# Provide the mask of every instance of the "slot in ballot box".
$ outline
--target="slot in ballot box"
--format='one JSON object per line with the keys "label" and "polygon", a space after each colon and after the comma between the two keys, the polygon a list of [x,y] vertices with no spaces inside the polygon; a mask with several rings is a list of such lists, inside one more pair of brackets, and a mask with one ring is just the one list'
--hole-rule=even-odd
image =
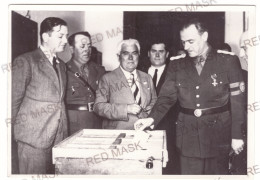
{"label": "slot in ballot box", "polygon": [[[55,164],[56,173],[59,174],[82,175],[83,174],[94,175],[162,175],[162,168],[165,167],[168,161],[168,156],[165,131],[150,131],[146,133],[142,131],[128,130],[108,130],[84,129],[69,137],[53,147],[53,164]],[[145,136],[149,136],[148,141]]]}

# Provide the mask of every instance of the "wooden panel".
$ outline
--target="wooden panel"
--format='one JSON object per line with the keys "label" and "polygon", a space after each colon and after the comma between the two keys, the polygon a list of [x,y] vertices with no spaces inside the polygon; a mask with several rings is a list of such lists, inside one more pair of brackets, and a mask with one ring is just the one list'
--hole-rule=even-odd
{"label": "wooden panel", "polygon": [[[72,135],[57,145],[53,149],[53,162],[61,174],[119,174],[124,173],[151,174],[161,174],[162,168],[168,162],[168,157],[165,131],[153,131],[149,132],[150,138],[146,141],[141,140],[136,138],[137,134],[135,130],[102,130],[84,129]],[[148,159],[150,159],[154,165],[153,170],[144,170]]]}
{"label": "wooden panel", "polygon": [[12,60],[18,56],[22,54],[36,49],[37,47],[37,40],[38,36],[37,35],[38,27],[37,23],[13,11],[12,12]]}
{"label": "wooden panel", "polygon": [[153,161],[153,168],[150,169],[146,168],[146,161],[121,160],[109,159],[105,161],[102,161],[102,159],[96,159],[96,161],[91,162],[84,159],[61,158],[60,158],[58,158],[55,166],[56,172],[56,174],[60,174],[75,175],[75,174],[80,175],[86,174],[91,175],[161,175],[162,173],[162,162],[158,160]]}

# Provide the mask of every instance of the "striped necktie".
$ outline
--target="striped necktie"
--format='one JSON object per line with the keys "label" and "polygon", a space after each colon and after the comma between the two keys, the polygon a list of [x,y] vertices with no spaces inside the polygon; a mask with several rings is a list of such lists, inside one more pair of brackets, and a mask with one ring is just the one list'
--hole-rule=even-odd
{"label": "striped necktie", "polygon": [[128,82],[132,92],[133,93],[136,104],[140,105],[141,104],[141,100],[140,91],[137,85],[135,80],[134,75],[135,74],[131,73],[130,78]]}

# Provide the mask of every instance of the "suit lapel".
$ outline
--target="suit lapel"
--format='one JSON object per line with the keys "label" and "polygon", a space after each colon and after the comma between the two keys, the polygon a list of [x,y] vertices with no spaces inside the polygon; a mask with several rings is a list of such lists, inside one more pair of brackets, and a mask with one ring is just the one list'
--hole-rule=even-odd
{"label": "suit lapel", "polygon": [[138,75],[137,81],[139,82],[141,101],[141,107],[146,107],[147,101],[146,95],[147,93],[147,89],[146,87],[148,84],[147,78],[143,77],[139,72],[137,69],[137,77]]}
{"label": "suit lapel", "polygon": [[[61,62],[58,64],[58,65],[59,81],[61,93],[61,97],[63,97],[65,89],[64,89],[66,85],[66,69],[65,65],[63,66]],[[59,61],[63,61],[61,60],[59,59]]]}
{"label": "suit lapel", "polygon": [[60,86],[58,77],[52,65],[47,58],[40,48],[38,49],[39,55],[38,53],[41,65],[39,67],[44,74],[52,81],[54,85],[57,89],[60,93],[61,92],[60,90]]}
{"label": "suit lapel", "polygon": [[168,65],[166,65],[164,70],[157,85],[156,88],[157,96],[159,93],[161,88],[163,83],[164,83],[166,75]]}
{"label": "suit lapel", "polygon": [[131,102],[128,103],[134,102],[133,103],[135,102],[134,96],[132,92],[130,87],[128,86],[128,82],[125,76],[120,67],[118,67],[115,71],[115,72],[117,75],[118,78],[119,76],[119,82],[122,83],[126,84],[128,87],[126,91],[128,91],[125,93],[128,93],[124,96],[129,97],[130,97]]}

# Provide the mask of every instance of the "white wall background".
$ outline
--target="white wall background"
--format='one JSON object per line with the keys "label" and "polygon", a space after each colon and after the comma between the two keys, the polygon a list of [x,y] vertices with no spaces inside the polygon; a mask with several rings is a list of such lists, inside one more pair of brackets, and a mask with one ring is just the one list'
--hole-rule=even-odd
{"label": "white wall background", "polygon": [[[31,19],[38,23],[38,30],[41,22],[47,17],[55,16],[64,19],[68,24],[70,34],[74,33],[78,31],[88,31],[91,35],[92,42],[95,47],[102,53],[102,65],[109,71],[113,70],[118,67],[119,63],[117,56],[117,45],[123,38],[123,11],[115,11],[111,12],[107,11],[99,11],[101,12],[93,11],[30,11]],[[243,31],[243,12],[226,12],[225,17],[225,42],[231,46],[233,52],[237,55],[239,55],[239,40],[241,35]],[[72,57],[67,46],[65,52],[59,54],[59,56],[66,62]],[[28,11],[15,11],[25,16]],[[38,39],[38,44],[40,43],[40,39]],[[243,68],[243,62],[241,62],[242,66]]]}
{"label": "white wall background", "polygon": [[106,70],[110,71],[113,70],[119,66],[119,62],[116,53],[117,55],[117,45],[123,38],[123,12],[85,12],[85,30],[87,30],[92,36],[92,42],[93,46],[97,47],[98,50],[102,52],[102,65],[105,66]]}
{"label": "white wall background", "polygon": [[[30,11],[31,20],[32,20],[38,23],[38,33],[39,35],[40,25],[41,23],[45,18],[50,17],[58,17],[66,21],[68,25],[69,30],[69,34],[72,34],[79,31],[83,31],[85,27],[85,19],[84,21],[85,15],[84,17],[85,13],[84,11]],[[64,52],[58,54],[59,57],[66,62],[71,59],[71,54],[70,54],[68,46],[66,46],[66,48]],[[18,13],[24,16],[27,14],[27,11],[15,11]],[[40,38],[38,35],[38,45],[40,45]]]}

